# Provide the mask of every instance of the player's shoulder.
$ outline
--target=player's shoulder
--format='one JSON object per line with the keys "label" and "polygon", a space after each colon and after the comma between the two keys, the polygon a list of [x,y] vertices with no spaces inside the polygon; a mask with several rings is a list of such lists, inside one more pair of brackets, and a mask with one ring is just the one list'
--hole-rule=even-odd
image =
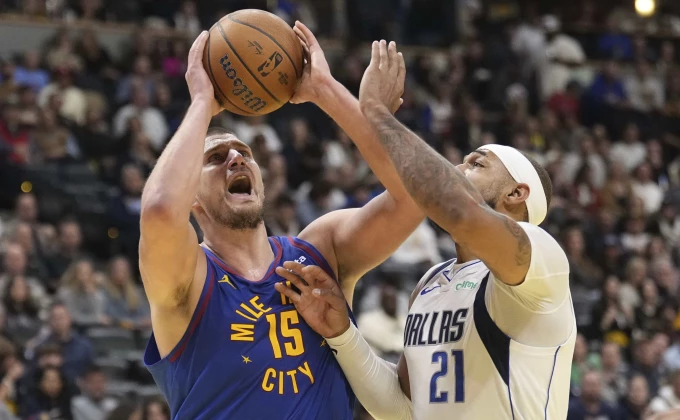
{"label": "player's shoulder", "polygon": [[530,240],[532,251],[531,263],[528,275],[534,274],[548,276],[563,274],[568,275],[569,271],[569,263],[566,254],[559,243],[550,233],[538,226],[524,222],[519,222],[519,224],[525,232]]}

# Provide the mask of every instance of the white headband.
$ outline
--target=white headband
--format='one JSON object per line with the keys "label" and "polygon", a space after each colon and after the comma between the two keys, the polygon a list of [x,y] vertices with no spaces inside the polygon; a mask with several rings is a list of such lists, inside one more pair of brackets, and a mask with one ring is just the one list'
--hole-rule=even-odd
{"label": "white headband", "polygon": [[502,163],[516,182],[527,184],[530,190],[529,195],[525,202],[527,207],[529,222],[536,226],[540,225],[546,216],[547,212],[547,201],[540,178],[532,163],[519,151],[512,147],[494,144],[491,144],[480,147],[494,153]]}

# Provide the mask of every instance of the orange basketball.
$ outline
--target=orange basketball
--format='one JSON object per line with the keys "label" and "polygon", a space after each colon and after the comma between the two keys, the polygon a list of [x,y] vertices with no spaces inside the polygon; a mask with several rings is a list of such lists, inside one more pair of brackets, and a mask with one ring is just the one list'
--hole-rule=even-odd
{"label": "orange basketball", "polygon": [[209,30],[209,37],[204,51],[203,64],[214,86],[216,98],[227,111],[246,116],[263,115],[273,112],[285,104],[294,94],[303,71],[303,51],[299,39],[289,25],[279,17],[266,11],[247,9],[234,12],[224,17]]}

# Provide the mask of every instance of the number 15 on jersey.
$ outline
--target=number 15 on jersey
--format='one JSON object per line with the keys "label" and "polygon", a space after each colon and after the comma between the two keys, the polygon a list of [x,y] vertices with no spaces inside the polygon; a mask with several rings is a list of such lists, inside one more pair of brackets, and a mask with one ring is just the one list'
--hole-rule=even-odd
{"label": "number 15 on jersey", "polygon": [[[432,354],[432,364],[439,364],[439,370],[434,373],[431,379],[430,386],[430,403],[447,403],[449,391],[438,391],[438,380],[450,382],[449,367],[449,354],[444,351],[439,351]],[[463,350],[451,350],[451,360],[453,367],[451,374],[455,376],[454,398],[456,403],[463,403],[465,398],[464,375],[464,359]]]}

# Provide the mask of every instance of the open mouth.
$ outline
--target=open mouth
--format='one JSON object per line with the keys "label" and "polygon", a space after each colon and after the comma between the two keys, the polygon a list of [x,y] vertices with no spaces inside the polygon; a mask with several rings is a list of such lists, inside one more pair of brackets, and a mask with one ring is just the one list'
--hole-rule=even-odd
{"label": "open mouth", "polygon": [[252,192],[252,186],[250,178],[244,175],[239,175],[234,178],[231,182],[228,187],[228,192],[233,195],[250,195]]}

